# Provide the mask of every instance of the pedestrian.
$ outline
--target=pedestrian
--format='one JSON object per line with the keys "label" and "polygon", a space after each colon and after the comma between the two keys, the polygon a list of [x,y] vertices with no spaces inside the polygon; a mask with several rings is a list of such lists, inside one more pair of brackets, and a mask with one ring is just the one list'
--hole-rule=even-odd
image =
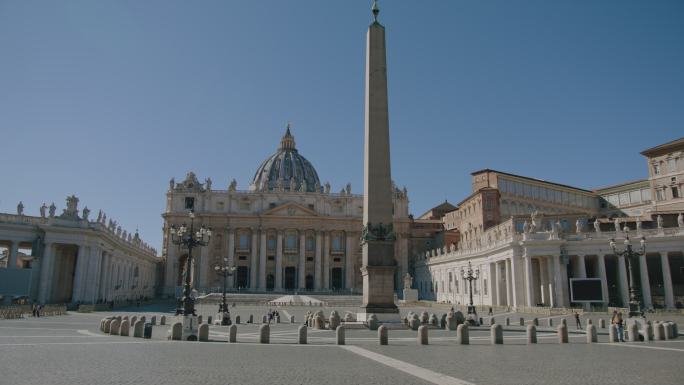
{"label": "pedestrian", "polygon": [[34,303],[32,306],[32,316],[35,317],[36,317],[37,311],[37,305]]}
{"label": "pedestrian", "polygon": [[488,315],[491,316],[493,315],[493,311],[492,307],[489,307],[489,310]]}
{"label": "pedestrian", "polygon": [[36,314],[38,318],[39,318],[43,308],[43,305],[41,304],[39,304],[36,309]]}
{"label": "pedestrian", "polygon": [[574,312],[574,316],[576,323],[577,330],[578,329],[582,329],[581,321],[580,320],[580,316],[577,311]]}
{"label": "pedestrian", "polygon": [[621,312],[614,311],[613,314],[611,321],[612,324],[616,325],[617,332],[618,336],[618,340],[621,342],[625,342],[624,337],[623,321],[623,317]]}

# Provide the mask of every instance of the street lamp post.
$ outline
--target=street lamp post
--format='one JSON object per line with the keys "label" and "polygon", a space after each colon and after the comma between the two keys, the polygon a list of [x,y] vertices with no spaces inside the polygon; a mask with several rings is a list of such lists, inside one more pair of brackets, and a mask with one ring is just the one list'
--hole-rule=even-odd
{"label": "street lamp post", "polygon": [[231,324],[230,314],[226,302],[226,287],[227,277],[232,276],[236,268],[228,265],[228,258],[223,257],[223,265],[216,264],[214,268],[218,275],[223,276],[223,281],[222,302],[219,306],[219,313],[221,316],[221,325],[226,326]]}
{"label": "street lamp post", "polygon": [[203,224],[199,230],[195,231],[194,226],[194,214],[191,210],[189,214],[191,221],[189,229],[184,223],[178,228],[172,225],[170,231],[172,244],[188,248],[188,255],[186,264],[183,295],[181,300],[182,306],[182,316],[195,316],[194,299],[192,296],[191,276],[190,272],[192,267],[192,252],[194,248],[208,245],[211,235],[211,229],[206,228]]}
{"label": "street lamp post", "polygon": [[613,254],[619,257],[624,256],[627,261],[629,280],[628,284],[629,286],[629,317],[633,317],[640,316],[641,314],[640,304],[638,292],[638,287],[635,281],[634,276],[632,262],[632,257],[645,255],[645,237],[642,236],[640,242],[640,249],[638,252],[633,250],[631,241],[629,237],[629,228],[625,226],[624,230],[625,236],[624,244],[626,249],[622,251],[617,250],[615,239],[611,239],[610,246],[612,248]]}
{"label": "street lamp post", "polygon": [[477,315],[475,307],[473,301],[473,293],[472,289],[473,281],[479,279],[479,269],[476,268],[474,271],[472,268],[470,260],[468,263],[468,267],[466,270],[462,270],[462,274],[463,278],[469,282],[469,304],[467,308],[468,322],[472,324],[477,325]]}

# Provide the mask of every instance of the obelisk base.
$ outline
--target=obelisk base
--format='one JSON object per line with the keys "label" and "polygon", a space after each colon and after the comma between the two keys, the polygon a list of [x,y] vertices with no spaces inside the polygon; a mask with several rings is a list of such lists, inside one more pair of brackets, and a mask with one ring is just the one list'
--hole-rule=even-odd
{"label": "obelisk base", "polygon": [[397,267],[391,266],[365,266],[361,269],[363,280],[363,304],[357,314],[357,321],[361,322],[366,321],[371,314],[375,314],[379,322],[384,323],[390,323],[401,322],[399,310],[394,301],[394,274]]}

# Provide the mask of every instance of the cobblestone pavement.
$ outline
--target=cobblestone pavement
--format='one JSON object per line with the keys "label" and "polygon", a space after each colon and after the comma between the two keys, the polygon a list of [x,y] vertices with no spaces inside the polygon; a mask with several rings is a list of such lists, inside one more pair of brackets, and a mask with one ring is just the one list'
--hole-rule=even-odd
{"label": "cobblestone pavement", "polygon": [[[504,345],[490,345],[488,327],[471,328],[469,346],[456,345],[455,332],[436,329],[429,329],[429,346],[417,345],[416,332],[409,330],[389,330],[389,346],[378,346],[376,332],[363,329],[346,329],[346,346],[337,346],[334,331],[308,329],[308,345],[297,345],[297,329],[308,307],[278,307],[283,323],[271,325],[271,345],[259,344],[257,340],[259,324],[243,324],[252,313],[257,323],[269,307],[241,306],[231,309],[232,316],[240,315],[243,323],[238,326],[238,344],[227,343],[227,327],[211,326],[209,343],[166,341],[168,326],[155,326],[151,340],[105,335],[98,330],[100,319],[110,314],[165,315],[172,317],[167,306],[117,310],[113,313],[72,314],[65,316],[0,321],[0,384],[178,384],[182,383],[221,384],[553,384],[681,384],[680,368],[684,358],[684,338],[661,342],[608,344],[605,329],[599,329],[599,344],[587,344],[585,334],[575,332],[569,318],[570,344],[558,344],[555,332],[540,320],[538,345],[527,345],[522,326],[505,327]],[[506,316],[518,320],[518,314],[498,314],[496,322],[503,322]],[[216,307],[201,306],[198,310],[207,317]],[[294,325],[286,321],[290,315],[296,316]],[[438,315],[445,310],[432,309]]]}

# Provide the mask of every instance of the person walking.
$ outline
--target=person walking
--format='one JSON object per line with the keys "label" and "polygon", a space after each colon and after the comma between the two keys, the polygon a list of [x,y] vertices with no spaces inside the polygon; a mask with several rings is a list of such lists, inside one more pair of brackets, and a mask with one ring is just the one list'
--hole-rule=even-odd
{"label": "person walking", "polygon": [[580,319],[580,315],[575,310],[574,315],[574,316],[576,323],[576,325],[577,329],[582,329],[582,327]]}
{"label": "person walking", "polygon": [[612,324],[616,325],[617,332],[618,336],[618,340],[621,342],[625,342],[624,337],[623,321],[623,317],[621,312],[614,311],[612,320],[611,321]]}
{"label": "person walking", "polygon": [[37,305],[34,303],[32,306],[32,316],[35,317],[37,316]]}
{"label": "person walking", "polygon": [[489,310],[488,315],[491,316],[493,315],[493,308],[491,307],[489,307]]}

